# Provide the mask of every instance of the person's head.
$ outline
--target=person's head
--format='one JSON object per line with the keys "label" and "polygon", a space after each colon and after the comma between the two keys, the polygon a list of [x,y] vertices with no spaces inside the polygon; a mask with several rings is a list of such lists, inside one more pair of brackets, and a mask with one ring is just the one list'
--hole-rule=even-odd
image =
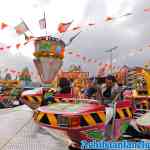
{"label": "person's head", "polygon": [[93,87],[94,85],[95,84],[91,81],[93,80],[88,80],[87,86],[89,87]]}
{"label": "person's head", "polygon": [[146,90],[147,86],[146,82],[143,82],[143,88],[145,88]]}
{"label": "person's head", "polygon": [[108,87],[112,87],[114,82],[114,77],[112,75],[108,75],[105,80],[105,82]]}

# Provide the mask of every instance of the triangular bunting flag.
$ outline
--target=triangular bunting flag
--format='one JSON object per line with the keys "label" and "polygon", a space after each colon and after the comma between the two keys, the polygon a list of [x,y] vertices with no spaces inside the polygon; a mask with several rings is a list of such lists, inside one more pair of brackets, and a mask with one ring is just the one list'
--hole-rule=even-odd
{"label": "triangular bunting flag", "polygon": [[6,28],[7,27],[9,26],[5,23],[3,21],[1,24],[1,28],[2,30]]}
{"label": "triangular bunting flag", "polygon": [[16,43],[16,48],[19,49],[21,45],[19,42],[17,45]]}
{"label": "triangular bunting flag", "polygon": [[80,29],[82,27],[78,26],[76,27],[75,27],[71,30],[74,30],[72,31]]}
{"label": "triangular bunting flag", "polygon": [[15,27],[16,33],[20,35],[25,33],[25,32],[29,30],[29,29],[25,22],[23,21]]}
{"label": "triangular bunting flag", "polygon": [[39,20],[39,25],[41,30],[44,29],[46,29],[46,20],[47,19],[43,18]]}
{"label": "triangular bunting flag", "polygon": [[107,21],[112,21],[113,19],[113,18],[109,16],[104,20]]}
{"label": "triangular bunting flag", "polygon": [[73,21],[66,23],[60,23],[58,26],[58,31],[61,33],[66,32],[72,23]]}
{"label": "triangular bunting flag", "polygon": [[91,26],[95,25],[95,23],[90,23],[87,25]]}

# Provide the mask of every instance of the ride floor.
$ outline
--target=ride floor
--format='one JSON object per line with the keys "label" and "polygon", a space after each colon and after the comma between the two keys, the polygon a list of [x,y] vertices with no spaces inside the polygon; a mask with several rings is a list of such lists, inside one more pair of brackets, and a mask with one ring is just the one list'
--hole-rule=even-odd
{"label": "ride floor", "polygon": [[58,140],[44,130],[40,128],[33,122],[32,117],[33,113],[32,110],[27,107],[28,106],[22,105],[24,106],[20,106],[13,108],[3,109],[0,109],[0,150],[52,150],[50,149],[57,150],[61,150],[59,149],[68,150],[67,145],[65,145],[62,141]]}

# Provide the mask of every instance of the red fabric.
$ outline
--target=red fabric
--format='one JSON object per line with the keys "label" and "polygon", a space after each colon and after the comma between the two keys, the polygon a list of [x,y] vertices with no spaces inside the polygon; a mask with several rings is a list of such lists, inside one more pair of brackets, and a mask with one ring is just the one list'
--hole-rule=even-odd
{"label": "red fabric", "polygon": [[19,49],[21,45],[19,42],[17,45],[16,43],[16,48]]}
{"label": "red fabric", "polygon": [[117,102],[117,103],[116,107],[119,108],[125,107],[129,107],[132,106],[132,101],[128,100],[123,100],[125,101]]}
{"label": "red fabric", "polygon": [[109,16],[106,18],[106,21],[110,21],[114,19],[113,18]]}
{"label": "red fabric", "polygon": [[60,23],[58,27],[58,31],[61,33],[66,32],[68,29],[72,22],[68,22],[70,23]]}
{"label": "red fabric", "polygon": [[3,22],[1,24],[1,28],[2,30],[6,28],[7,27],[9,26]]}

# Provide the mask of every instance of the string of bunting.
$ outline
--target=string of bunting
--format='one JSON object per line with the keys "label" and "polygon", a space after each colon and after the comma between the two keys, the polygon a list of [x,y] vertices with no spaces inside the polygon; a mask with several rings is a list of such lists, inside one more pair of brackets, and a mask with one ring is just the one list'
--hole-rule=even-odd
{"label": "string of bunting", "polygon": [[[73,22],[74,21],[70,21],[72,22],[62,23],[59,24],[57,29],[59,32],[60,33],[72,31],[80,30],[81,28],[86,26],[89,27],[97,25],[97,23],[91,22],[93,23],[88,23],[82,26],[83,25],[78,25],[70,29],[69,28]],[[103,20],[106,22],[111,22],[119,19],[122,18],[130,16],[131,16],[135,13],[131,13],[130,12],[123,14],[117,17],[109,16],[108,16]],[[144,12],[146,13],[150,13],[150,8],[148,7],[149,8],[144,8]]]}
{"label": "string of bunting", "polygon": [[[68,51],[67,54],[68,54],[82,60],[87,63],[89,63],[101,65],[101,61],[100,63],[99,60],[91,58],[85,57],[87,56],[82,56],[82,55],[76,52],[72,51]],[[147,45],[142,48],[134,49],[130,49],[128,55],[129,56],[133,56],[131,54],[139,53],[140,51],[140,53],[144,52],[145,47],[146,48],[150,48],[150,44]]]}
{"label": "string of bunting", "polygon": [[91,63],[94,64],[98,63],[98,60],[86,57],[87,56],[83,56],[79,53],[78,53],[71,51],[67,51],[67,54],[72,56],[78,58],[87,63]]}
{"label": "string of bunting", "polygon": [[[8,45],[3,47],[4,46],[0,46],[0,51],[1,51],[12,48],[14,46],[18,49],[27,44],[35,38],[32,36],[27,36],[25,33],[25,32],[30,31],[32,33],[27,25],[23,19],[22,19],[20,23],[17,26],[13,27],[8,24],[4,22],[0,22],[0,29],[3,30],[7,29],[9,27],[14,28],[16,32],[18,35],[22,35],[22,33],[25,37],[25,42],[21,43],[16,43],[12,45]],[[68,30],[72,23],[73,23],[73,19],[72,21],[65,23],[61,23],[59,24],[57,29],[59,32],[60,33],[64,33],[64,32],[80,30],[83,27],[79,25],[74,27],[69,30]],[[88,58],[85,56],[81,56],[81,54],[73,52],[69,51],[71,52],[67,52],[68,54],[81,59],[85,62],[95,64],[101,65],[101,61],[100,63],[98,60],[90,58]],[[107,16],[104,21],[108,22],[113,21],[120,18],[130,16],[134,14],[132,13],[126,13],[118,17]],[[46,23],[45,12],[43,18],[39,20],[39,23],[40,29],[46,29]],[[150,8],[144,8],[144,10],[143,11],[147,13],[150,12]],[[142,48],[138,49],[134,49],[136,50],[134,51],[141,52],[145,50]],[[88,23],[87,26],[94,26],[97,24],[92,22],[93,23]],[[146,47],[150,47],[150,45],[149,45]],[[133,53],[133,50],[130,51]],[[130,52],[129,55],[131,54]]]}

